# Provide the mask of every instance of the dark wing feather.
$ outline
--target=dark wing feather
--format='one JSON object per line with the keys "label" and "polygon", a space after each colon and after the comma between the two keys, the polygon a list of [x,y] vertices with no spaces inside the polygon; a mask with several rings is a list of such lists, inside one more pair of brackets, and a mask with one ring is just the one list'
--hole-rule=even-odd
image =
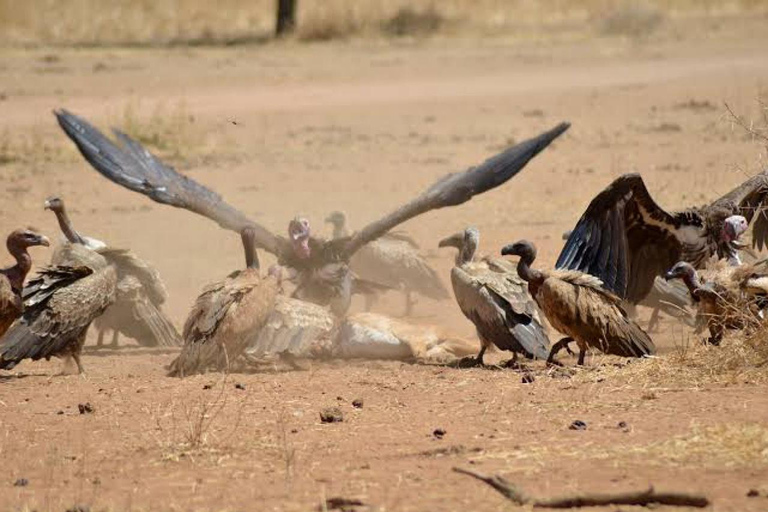
{"label": "dark wing feather", "polygon": [[122,281],[126,277],[130,276],[138,280],[142,290],[151,301],[156,305],[161,305],[167,300],[167,291],[158,271],[152,265],[136,256],[132,251],[124,249],[107,248],[96,251],[100,254],[111,264],[115,265],[118,275],[118,279]]}
{"label": "dark wing feather", "polygon": [[281,240],[262,226],[250,220],[242,213],[224,201],[218,194],[166,165],[136,141],[120,131],[113,130],[122,147],[118,146],[85,120],[62,109],[54,112],[61,127],[76,145],[86,160],[101,174],[117,184],[145,195],[157,202],[189,210],[215,221],[223,228],[239,232],[247,225],[255,229],[257,246],[276,254],[281,246]]}
{"label": "dark wing feather", "polygon": [[701,220],[690,213],[673,215],[660,208],[652,199],[639,174],[627,174],[618,178],[593,199],[569,236],[556,263],[558,269],[578,270],[599,278],[607,289],[632,302],[636,302],[644,297],[652,287],[654,278],[674,264],[682,249],[676,235],[677,229],[685,223],[695,224]]}
{"label": "dark wing feather", "polygon": [[480,165],[460,173],[450,174],[440,179],[415,199],[385,217],[370,224],[354,234],[345,242],[342,257],[348,259],[362,246],[386,233],[396,226],[418,215],[440,208],[459,205],[484,192],[503,184],[517,174],[533,158],[570,127],[570,123],[562,123],[551,130],[514,146],[487,160]]}

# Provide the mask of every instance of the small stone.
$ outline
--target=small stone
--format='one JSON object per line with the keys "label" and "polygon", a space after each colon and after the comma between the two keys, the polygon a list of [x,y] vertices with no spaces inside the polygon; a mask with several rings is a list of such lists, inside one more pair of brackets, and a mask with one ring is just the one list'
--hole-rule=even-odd
{"label": "small stone", "polygon": [[343,414],[341,410],[337,407],[331,407],[324,409],[320,412],[320,416],[321,422],[326,423],[330,423],[343,422]]}
{"label": "small stone", "polygon": [[438,439],[442,439],[446,434],[447,433],[445,429],[441,428],[438,428],[433,431],[433,436]]}
{"label": "small stone", "polygon": [[28,479],[24,478],[20,478],[16,480],[13,485],[16,487],[26,487],[29,483]]}
{"label": "small stone", "polygon": [[67,509],[66,512],[90,512],[90,507],[86,505],[78,504],[75,505]]}
{"label": "small stone", "polygon": [[572,430],[586,430],[587,428],[587,424],[583,421],[579,420],[575,420],[570,424],[569,429]]}
{"label": "small stone", "polygon": [[363,399],[357,398],[352,401],[352,406],[359,409],[363,408],[364,404]]}
{"label": "small stone", "polygon": [[623,431],[624,432],[629,432],[630,430],[630,428],[627,422],[623,421],[621,421],[617,424],[617,428]]}
{"label": "small stone", "polygon": [[64,413],[64,411],[62,410],[58,410],[56,414],[59,415],[63,415]]}
{"label": "small stone", "polygon": [[78,404],[78,409],[81,415],[82,414],[88,414],[93,413],[94,409],[92,405],[90,403],[87,403],[83,404]]}
{"label": "small stone", "polygon": [[203,390],[209,390],[213,388],[214,387],[210,384],[206,384],[203,386]]}
{"label": "small stone", "polygon": [[751,498],[760,496],[760,494],[759,490],[755,489],[751,489],[747,492],[746,496]]}
{"label": "small stone", "polygon": [[235,386],[235,388],[240,390],[244,390],[246,389],[245,385],[244,385],[240,383],[236,383]]}

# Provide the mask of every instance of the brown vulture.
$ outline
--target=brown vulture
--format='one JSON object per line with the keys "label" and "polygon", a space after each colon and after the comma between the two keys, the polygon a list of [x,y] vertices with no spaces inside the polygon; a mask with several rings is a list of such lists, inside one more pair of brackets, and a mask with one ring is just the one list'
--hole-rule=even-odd
{"label": "brown vulture", "polygon": [[479,231],[472,226],[439,242],[439,247],[453,247],[459,250],[451,274],[451,281],[456,300],[463,314],[474,324],[482,346],[476,357],[461,362],[461,366],[482,365],[484,353],[492,343],[500,349],[513,352],[513,359],[508,363],[513,365],[519,353],[529,358],[547,359],[549,349],[549,341],[546,330],[541,321],[536,305],[528,292],[526,284],[516,273],[515,268],[503,259],[487,257],[476,258],[476,254],[479,243]]}
{"label": "brown vulture", "polygon": [[[414,303],[412,296],[415,293],[433,300],[444,300],[450,297],[438,274],[418,252],[418,245],[409,237],[401,233],[390,232],[364,246],[354,254],[350,261],[350,268],[357,278],[380,285],[383,289],[402,290],[405,295],[405,317],[412,314]],[[344,212],[334,211],[324,220],[333,225],[333,239],[339,239],[350,236],[347,230],[347,217]],[[371,302],[376,296],[366,295],[366,310],[370,310]]]}
{"label": "brown vulture", "polygon": [[16,261],[14,265],[0,270],[0,338],[6,332],[11,325],[23,312],[22,293],[25,279],[32,266],[32,259],[28,252],[29,247],[50,245],[48,238],[28,229],[18,229],[9,234],[6,241],[7,250]]}
{"label": "brown vulture", "polygon": [[129,250],[108,247],[104,242],[81,235],[73,226],[65,207],[64,201],[58,197],[51,197],[45,201],[45,209],[51,210],[55,215],[67,242],[58,246],[51,261],[52,265],[66,265],[75,266],[88,263],[80,258],[84,255],[88,258],[87,251],[71,251],[74,244],[81,245],[93,250],[105,259],[115,269],[117,276],[116,300],[105,312],[93,321],[98,333],[97,345],[102,347],[105,331],[113,330],[112,347],[116,347],[119,334],[135,339],[140,345],[149,347],[164,346],[177,346],[181,344],[180,337],[175,327],[162,310],[162,306],[167,297],[167,292],[158,272],[152,265],[138,257]]}
{"label": "brown vulture", "polygon": [[114,301],[117,276],[114,268],[95,252],[82,246],[76,246],[82,251],[89,253],[86,257],[91,259],[89,265],[48,267],[40,271],[37,276],[29,281],[23,292],[24,311],[20,319],[11,327],[0,341],[0,369],[11,369],[24,359],[38,360],[42,358],[49,359],[53,356],[64,358],[73,358],[80,374],[85,373],[79,358],[89,325]]}
{"label": "brown vulture", "polygon": [[231,274],[225,279],[206,287],[196,300],[185,323],[183,333],[184,344],[181,353],[170,365],[169,376],[183,377],[196,373],[202,373],[211,368],[228,371],[234,361],[242,355],[247,347],[262,329],[274,308],[279,289],[278,279],[271,275],[263,278],[260,273],[258,257],[255,248],[255,229],[246,227],[240,232],[245,254],[246,268]]}
{"label": "brown vulture", "polygon": [[544,271],[531,268],[536,256],[536,248],[532,243],[522,240],[501,249],[501,255],[519,255],[517,270],[520,277],[528,283],[529,292],[553,327],[567,336],[552,346],[548,362],[554,362],[554,355],[570,341],[575,341],[580,349],[578,364],[583,365],[587,347],[597,348],[605,353],[625,357],[641,357],[655,353],[655,347],[648,334],[622,310],[622,300],[604,287],[601,281],[593,275],[574,270],[562,270]]}
{"label": "brown vulture", "polygon": [[678,261],[686,261],[701,269],[710,257],[737,258],[741,243],[736,239],[747,226],[739,223],[734,216],[741,215],[747,224],[753,220],[753,244],[760,248],[768,242],[768,218],[764,209],[764,203],[768,189],[768,170],[751,178],[725,195],[706,206],[668,213],[655,203],[639,174],[626,174],[618,178],[593,199],[571,233],[558,258],[555,268],[581,271],[599,278],[606,288],[630,303],[637,304],[648,295],[654,284],[654,280]]}
{"label": "brown vulture", "polygon": [[137,142],[118,130],[113,130],[120,146],[113,142],[83,119],[63,110],[55,112],[60,125],[95,169],[109,179],[127,188],[146,195],[155,201],[186,209],[214,220],[222,227],[238,232],[249,225],[253,230],[257,246],[277,256],[279,265],[291,269],[296,284],[295,298],[330,306],[335,315],[343,316],[348,309],[352,290],[352,277],[348,267],[349,262],[359,249],[409,219],[436,209],[462,204],[477,195],[503,184],[517,174],[534,157],[569,128],[569,123],[562,123],[551,130],[509,148],[481,164],[466,171],[445,176],[413,200],[349,236],[335,240],[325,240],[311,236],[309,221],[296,217],[289,223],[287,237],[277,235],[246,217],[243,213],[228,204],[219,195],[166,165]]}

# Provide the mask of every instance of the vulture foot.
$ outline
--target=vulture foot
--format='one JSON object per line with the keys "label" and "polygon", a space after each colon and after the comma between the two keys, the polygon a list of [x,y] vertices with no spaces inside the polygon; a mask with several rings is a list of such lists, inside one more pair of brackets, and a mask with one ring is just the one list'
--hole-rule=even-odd
{"label": "vulture foot", "polygon": [[466,368],[483,367],[485,366],[482,357],[473,357],[469,356],[460,359],[448,365],[454,368]]}
{"label": "vulture foot", "polygon": [[573,351],[570,349],[569,344],[570,342],[575,341],[570,337],[564,337],[554,344],[551,348],[550,353],[547,359],[547,365],[564,366],[560,362],[555,359],[555,356],[564,348],[570,355],[574,355]]}

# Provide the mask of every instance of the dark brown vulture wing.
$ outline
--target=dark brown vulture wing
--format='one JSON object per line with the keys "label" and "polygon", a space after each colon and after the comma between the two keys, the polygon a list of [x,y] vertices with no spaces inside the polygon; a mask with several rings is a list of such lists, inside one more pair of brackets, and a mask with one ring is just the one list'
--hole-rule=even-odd
{"label": "dark brown vulture wing", "polygon": [[222,227],[239,233],[246,225],[255,229],[256,245],[276,255],[286,241],[274,235],[265,228],[249,219],[241,212],[224,201],[218,194],[166,165],[136,141],[118,130],[113,130],[122,147],[117,145],[85,120],[62,109],[54,112],[61,127],[77,146],[83,156],[103,176],[124,187],[143,194],[160,203],[186,209],[215,221]]}
{"label": "dark brown vulture wing", "polygon": [[679,229],[689,227],[694,230],[684,236],[698,236],[696,230],[703,227],[703,220],[694,212],[686,212],[673,215],[660,208],[652,199],[639,174],[627,174],[618,178],[594,198],[570,234],[555,266],[559,269],[578,270],[592,275],[602,280],[606,288],[632,303],[637,303],[651,290],[655,277],[661,274],[680,259],[683,249],[679,237],[683,236]]}
{"label": "dark brown vulture wing", "polygon": [[766,200],[768,193],[768,169],[752,177],[734,189],[712,203],[712,208],[724,207],[736,214],[744,216],[751,224],[754,218],[752,246],[760,250],[768,245],[768,216]]}
{"label": "dark brown vulture wing", "polygon": [[342,251],[342,259],[347,260],[362,246],[380,237],[398,225],[418,215],[440,208],[459,205],[470,200],[474,196],[480,194],[503,184],[517,174],[533,158],[570,127],[570,123],[562,123],[554,128],[533,138],[516,145],[489,159],[478,166],[459,173],[450,174],[440,179],[415,199],[386,216],[370,224],[353,234],[344,244]]}

